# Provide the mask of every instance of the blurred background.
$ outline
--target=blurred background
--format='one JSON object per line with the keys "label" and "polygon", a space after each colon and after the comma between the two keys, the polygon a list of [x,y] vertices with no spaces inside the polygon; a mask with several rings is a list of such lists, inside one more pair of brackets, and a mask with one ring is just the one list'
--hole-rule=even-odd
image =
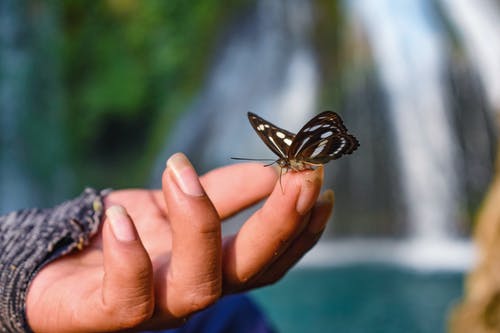
{"label": "blurred background", "polygon": [[[50,206],[81,192],[86,185],[98,188],[157,187],[166,157],[179,150],[186,153],[200,173],[232,162],[229,157],[274,158],[249,125],[245,112],[251,111],[294,133],[311,117],[323,110],[336,110],[362,146],[353,154],[326,166],[326,185],[336,190],[335,214],[321,242],[282,282],[251,294],[281,332],[444,332],[450,308],[463,296],[464,275],[474,267],[475,251],[470,238],[476,216],[494,174],[497,143],[497,120],[500,109],[500,2],[496,0],[296,0],[160,1],[118,0],[84,1],[0,0],[0,214],[23,207]],[[234,232],[249,213],[245,212],[223,227],[226,233]]]}

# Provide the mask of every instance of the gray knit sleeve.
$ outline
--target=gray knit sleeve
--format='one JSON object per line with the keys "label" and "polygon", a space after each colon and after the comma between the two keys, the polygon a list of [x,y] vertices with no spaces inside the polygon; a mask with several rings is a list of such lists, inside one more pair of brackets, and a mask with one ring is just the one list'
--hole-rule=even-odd
{"label": "gray knit sleeve", "polygon": [[36,272],[48,263],[76,249],[81,250],[98,230],[102,216],[103,206],[103,197],[108,191],[98,191],[91,189],[86,189],[80,196],[50,209],[29,209],[17,211],[4,216],[0,216],[0,332],[30,332],[25,313],[25,303],[28,287]]}

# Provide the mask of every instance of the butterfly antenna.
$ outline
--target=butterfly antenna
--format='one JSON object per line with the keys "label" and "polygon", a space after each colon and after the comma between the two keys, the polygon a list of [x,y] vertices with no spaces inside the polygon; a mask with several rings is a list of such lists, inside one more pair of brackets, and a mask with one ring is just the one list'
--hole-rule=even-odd
{"label": "butterfly antenna", "polygon": [[272,165],[278,162],[277,161],[277,160],[272,161],[274,162],[264,165],[264,167],[267,167]]}
{"label": "butterfly antenna", "polygon": [[[233,157],[229,157],[233,160],[237,160],[250,161],[273,161],[273,159],[265,159],[253,158],[249,158]],[[274,162],[270,164],[268,165],[270,165],[274,163]]]}

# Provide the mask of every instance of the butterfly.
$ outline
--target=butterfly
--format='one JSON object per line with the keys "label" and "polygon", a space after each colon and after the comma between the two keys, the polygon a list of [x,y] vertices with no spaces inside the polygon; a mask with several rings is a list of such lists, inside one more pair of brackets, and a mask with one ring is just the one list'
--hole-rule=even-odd
{"label": "butterfly", "polygon": [[301,128],[297,134],[285,130],[265,120],[254,113],[248,112],[248,118],[253,128],[262,140],[279,158],[271,164],[277,163],[281,169],[286,171],[290,170],[297,171],[308,170],[338,158],[346,154],[351,154],[359,147],[359,143],[355,136],[349,133],[341,118],[337,113],[330,111],[326,111],[317,115],[310,120]]}

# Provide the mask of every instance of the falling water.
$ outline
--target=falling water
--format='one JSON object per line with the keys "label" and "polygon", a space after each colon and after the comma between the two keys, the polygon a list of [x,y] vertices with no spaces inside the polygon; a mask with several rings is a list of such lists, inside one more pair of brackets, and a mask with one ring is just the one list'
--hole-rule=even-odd
{"label": "falling water", "polygon": [[473,1],[463,0],[440,0],[446,10],[465,47],[471,63],[475,68],[481,78],[487,97],[492,108],[500,112],[500,7],[497,2],[490,0],[477,0]]}
{"label": "falling water", "polygon": [[0,214],[6,212],[24,207],[43,206],[59,202],[67,197],[73,178],[67,164],[65,152],[63,121],[61,116],[62,86],[60,80],[60,59],[58,54],[60,50],[56,47],[59,35],[54,5],[47,2],[37,4],[35,11],[29,1],[4,0],[0,2]]}
{"label": "falling water", "polygon": [[0,74],[0,179],[0,213],[31,204],[36,202],[34,189],[28,175],[23,170],[22,160],[19,143],[22,142],[19,131],[20,123],[29,102],[25,97],[25,89],[30,79],[28,70],[31,60],[28,47],[25,43],[18,43],[18,36],[26,33],[26,27],[21,16],[22,4],[11,1],[3,1],[0,5]]}
{"label": "falling water", "polygon": [[460,201],[460,184],[458,180],[456,139],[452,126],[451,116],[448,112],[444,87],[444,79],[446,56],[442,34],[432,14],[429,1],[409,1],[387,0],[381,1],[360,0],[348,2],[348,6],[354,18],[362,22],[371,46],[382,84],[388,95],[390,119],[391,119],[399,158],[410,234],[413,238],[423,240],[447,240],[453,231],[453,225],[457,220],[457,214]]}

